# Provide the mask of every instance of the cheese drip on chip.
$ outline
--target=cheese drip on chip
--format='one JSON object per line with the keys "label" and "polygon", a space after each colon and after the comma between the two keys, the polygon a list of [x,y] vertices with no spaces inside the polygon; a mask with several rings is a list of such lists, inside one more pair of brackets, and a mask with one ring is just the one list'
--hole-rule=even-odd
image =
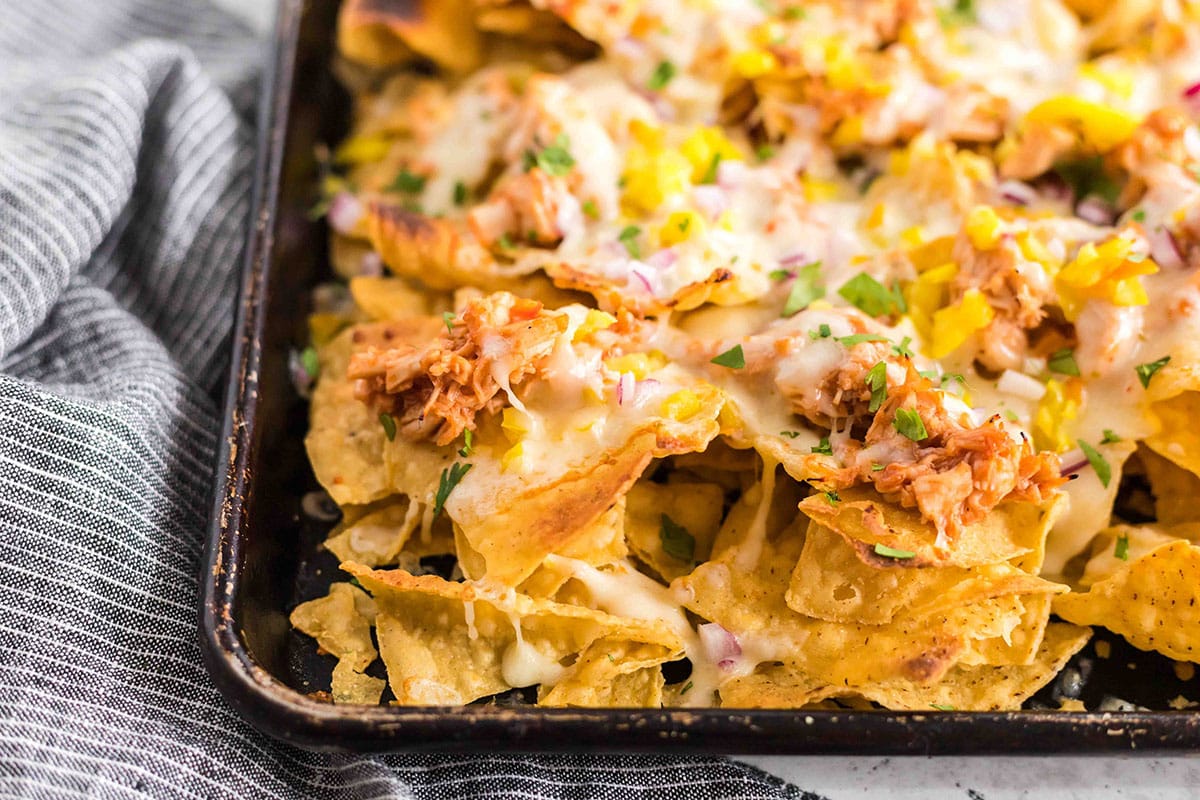
{"label": "cheese drip on chip", "polygon": [[344,4],[338,38],[356,99],[350,135],[331,151],[320,188],[336,282],[318,287],[294,377],[311,402],[306,446],[316,478],[342,514],[324,545],[354,579],[296,607],[291,623],[338,659],[328,694],[336,702],[374,703],[389,695],[404,704],[458,705],[491,699],[558,706],[1015,710],[1053,680],[1099,625],[1170,658],[1195,661],[1192,610],[1200,480],[1200,272],[1200,20],[1166,3],[921,2],[535,2]]}

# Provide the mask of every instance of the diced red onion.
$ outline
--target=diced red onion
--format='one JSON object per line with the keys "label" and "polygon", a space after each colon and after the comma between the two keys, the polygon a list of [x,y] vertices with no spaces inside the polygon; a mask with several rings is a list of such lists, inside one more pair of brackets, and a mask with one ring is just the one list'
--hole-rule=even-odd
{"label": "diced red onion", "polygon": [[1021,206],[1027,206],[1036,199],[1036,191],[1029,185],[1020,181],[1008,180],[1001,183],[997,188],[1000,197],[1006,201]]}
{"label": "diced red onion", "polygon": [[729,199],[727,194],[719,185],[705,184],[693,188],[691,194],[692,203],[711,221],[719,218],[729,207]]}
{"label": "diced red onion", "polygon": [[667,248],[657,252],[645,259],[645,263],[659,269],[664,269],[669,267],[677,261],[678,255],[674,248]]}
{"label": "diced red onion", "polygon": [[1200,81],[1187,86],[1182,93],[1184,98],[1193,98],[1200,94]]}
{"label": "diced red onion", "polygon": [[1074,193],[1071,187],[1057,174],[1051,173],[1038,180],[1036,187],[1038,193],[1048,200],[1070,202],[1073,198]]}
{"label": "diced red onion", "polygon": [[636,386],[636,380],[632,372],[622,372],[617,383],[617,399],[618,405],[623,405],[627,400],[632,402],[635,396]]}
{"label": "diced red onion", "polygon": [[1089,196],[1078,203],[1075,209],[1076,216],[1090,223],[1101,226],[1109,226],[1114,223],[1116,216],[1115,209],[1099,197]]}
{"label": "diced red onion", "polygon": [[1172,270],[1182,269],[1185,265],[1185,259],[1176,239],[1171,231],[1163,226],[1156,226],[1148,235],[1152,259],[1163,269]]}
{"label": "diced red onion", "polygon": [[740,160],[723,160],[717,165],[716,176],[717,184],[722,188],[728,190],[735,190],[741,185],[745,178],[747,170],[746,164]]}
{"label": "diced red onion", "polygon": [[1060,474],[1066,476],[1074,474],[1078,472],[1089,465],[1089,461],[1080,450],[1076,449],[1064,455],[1063,460],[1065,465],[1060,469]]}
{"label": "diced red onion", "polygon": [[636,39],[630,36],[625,36],[613,41],[612,50],[614,54],[627,57],[631,59],[639,59],[645,54],[645,47]]}
{"label": "diced red onion", "polygon": [[631,276],[639,281],[648,293],[653,294],[653,288],[651,283],[646,276],[636,269],[630,270]]}
{"label": "diced red onion", "polygon": [[377,277],[383,275],[383,262],[381,256],[376,252],[372,250],[363,255],[360,262],[360,275],[372,277]]}
{"label": "diced red onion", "polygon": [[363,206],[355,196],[347,192],[340,192],[334,196],[331,202],[328,214],[328,219],[332,228],[338,232],[344,234],[350,233],[360,220],[364,212]]}
{"label": "diced red onion", "polygon": [[304,398],[308,398],[313,384],[313,379],[305,367],[301,353],[295,350],[290,350],[288,354],[288,368],[290,380],[298,395]]}
{"label": "diced red onion", "polygon": [[807,253],[800,251],[780,258],[778,262],[780,266],[785,268],[809,263],[811,260]]}
{"label": "diced red onion", "polygon": [[735,635],[717,623],[707,623],[699,626],[697,630],[704,653],[710,661],[716,662],[721,669],[727,670],[733,666],[736,658],[742,654],[742,650]]}

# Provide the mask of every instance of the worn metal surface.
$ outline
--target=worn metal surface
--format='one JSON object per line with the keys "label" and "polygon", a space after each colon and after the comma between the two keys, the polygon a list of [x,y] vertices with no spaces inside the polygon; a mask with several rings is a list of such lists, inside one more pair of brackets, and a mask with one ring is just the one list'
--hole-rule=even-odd
{"label": "worn metal surface", "polygon": [[[1101,714],[1030,710],[1011,713],[934,713],[690,710],[572,710],[486,705],[451,708],[345,707],[312,700],[306,693],[328,688],[329,659],[317,654],[312,642],[290,631],[286,614],[298,601],[322,594],[337,570],[332,558],[317,548],[328,527],[300,514],[300,497],[315,485],[301,444],[307,416],[287,377],[287,349],[303,340],[307,289],[326,272],[323,229],[306,218],[315,180],[314,143],[337,140],[347,117],[347,101],[329,74],[336,0],[283,0],[263,97],[251,247],[245,268],[203,581],[201,634],[206,661],[216,684],[249,721],[267,733],[308,748],[365,751],[398,750],[575,750],[873,754],[1096,753],[1200,750],[1200,711],[1162,711]],[[1098,660],[1090,646],[1073,663],[1091,670],[1082,698],[1093,708],[1107,694],[1159,709],[1196,682],[1180,682],[1168,661],[1112,640],[1112,657]]]}

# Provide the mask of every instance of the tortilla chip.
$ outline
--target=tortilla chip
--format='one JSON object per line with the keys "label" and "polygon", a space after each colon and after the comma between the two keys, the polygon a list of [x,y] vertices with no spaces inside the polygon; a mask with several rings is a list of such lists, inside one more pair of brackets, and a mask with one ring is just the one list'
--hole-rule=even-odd
{"label": "tortilla chip", "polygon": [[429,295],[417,290],[404,280],[392,277],[358,276],[350,279],[349,288],[357,306],[369,319],[377,321],[402,320],[417,316],[436,315],[449,309],[449,304],[431,303]]}
{"label": "tortilla chip", "polygon": [[1059,591],[1019,596],[1022,608],[1019,621],[1013,629],[997,637],[974,641],[960,662],[960,666],[977,665],[1001,666],[1006,665],[1028,665],[1033,663],[1041,645],[1049,621],[1054,594],[1066,592],[1068,587],[1060,584],[1049,584]]}
{"label": "tortilla chip", "polygon": [[1047,532],[1062,507],[1060,495],[1041,506],[1017,502],[1003,503],[979,521],[963,526],[947,552],[935,547],[938,532],[917,510],[903,508],[888,502],[874,489],[867,487],[854,487],[840,491],[840,502],[832,503],[822,494],[812,495],[800,503],[800,509],[816,522],[839,533],[851,543],[865,562],[884,566],[891,565],[892,559],[875,553],[876,545],[912,553],[914,557],[904,560],[909,566],[966,567],[1010,561],[1023,568],[1039,564]]}
{"label": "tortilla chip", "polygon": [[1141,448],[1138,454],[1147,476],[1154,498],[1156,522],[1167,525],[1200,521],[1200,477],[1148,448]]}
{"label": "tortilla chip", "polygon": [[[401,552],[421,523],[421,506],[401,497],[369,512],[348,523],[344,520],[332,530],[324,545],[342,561],[354,561],[370,566],[392,565],[398,563]],[[445,552],[453,552],[452,543],[443,538],[443,542],[451,547]]]}
{"label": "tortilla chip", "polygon": [[1145,391],[1149,412],[1157,421],[1158,431],[1142,440],[1148,447],[1182,468],[1200,476],[1200,431],[1194,423],[1200,416],[1200,345],[1188,343],[1171,354],[1171,360],[1152,376]]}
{"label": "tortilla chip", "polygon": [[893,710],[928,710],[932,708],[972,711],[1016,710],[1031,696],[1053,679],[1075,653],[1082,649],[1092,635],[1089,629],[1060,623],[1050,623],[1033,660],[1028,666],[957,666],[935,685],[921,685],[913,683],[893,682],[859,689],[863,696]]}
{"label": "tortilla chip", "polygon": [[671,311],[685,311],[695,309],[707,303],[719,305],[736,305],[754,299],[742,289],[733,272],[724,268],[714,269],[705,279],[682,286],[669,298],[663,299],[647,293],[631,293],[625,281],[617,283],[605,275],[591,272],[578,266],[559,262],[550,262],[543,265],[546,273],[558,287],[589,293],[601,309],[611,311],[626,309],[644,315],[656,315]]}
{"label": "tortilla chip", "polygon": [[315,639],[322,649],[336,656],[350,668],[361,673],[378,655],[371,636],[371,628],[376,616],[375,603],[366,593],[347,582],[332,583],[327,596],[302,603],[293,610],[289,618],[292,626]]}
{"label": "tortilla chip", "polygon": [[[1170,526],[1151,524],[1141,526],[1117,525],[1103,531],[1091,541],[1089,555],[1078,581],[1078,587],[1082,590],[1121,571],[1131,562],[1141,558],[1160,546],[1179,540],[1200,543],[1200,523],[1184,523]],[[1123,552],[1124,558],[1117,557],[1118,543],[1121,539]]]}
{"label": "tortilla chip", "polygon": [[1051,583],[1006,563],[968,567],[909,567],[902,561],[891,559],[884,563],[863,560],[856,549],[841,536],[814,522],[808,529],[803,551],[792,575],[786,596],[787,603],[795,611],[822,620],[873,625],[887,624],[898,614],[918,616],[977,601],[1002,596],[1066,591],[1068,587]]}
{"label": "tortilla chip", "polygon": [[658,708],[662,706],[664,680],[660,664],[678,654],[663,645],[610,638],[603,638],[594,642],[585,650],[563,678],[551,688],[540,688],[538,704],[548,706],[601,707],[631,707]]}
{"label": "tortilla chip", "polygon": [[[621,498],[576,537],[569,541],[558,555],[597,567],[615,563],[626,558],[628,551],[625,540],[626,498]],[[531,597],[563,600],[557,597],[559,590],[571,579],[571,572],[557,565],[544,563],[531,575],[520,584],[518,591]]]}
{"label": "tortilla chip", "polygon": [[348,58],[375,68],[389,67],[411,60],[414,53],[429,59],[452,71],[465,73],[480,64],[483,53],[483,40],[474,23],[472,0],[347,0],[341,8],[338,23],[338,50]]}
{"label": "tortilla chip", "polygon": [[[718,433],[716,418],[722,403],[721,393],[706,383],[691,386],[699,407],[684,420],[649,417],[636,422],[633,430],[610,425],[607,450],[595,451],[595,437],[580,433],[580,446],[564,441],[558,449],[562,454],[561,468],[551,470],[541,463],[538,477],[505,472],[496,460],[476,458],[472,469],[452,493],[446,508],[472,549],[483,557],[489,579],[512,586],[529,576],[549,554],[559,552],[626,493],[653,458],[702,449]],[[591,442],[588,450],[582,450],[587,439]]]}
{"label": "tortilla chip", "polygon": [[563,662],[603,636],[660,645],[676,656],[683,650],[678,638],[664,623],[620,618],[591,609],[529,598],[514,592],[484,591],[479,585],[447,582],[435,576],[413,576],[400,570],[374,571],[355,563],[344,563],[341,568],[356,576],[378,601],[377,633],[391,688],[400,704],[461,704],[511,688],[545,683],[553,684],[567,673]]}
{"label": "tortilla chip", "polygon": [[355,670],[349,662],[343,659],[333,668],[331,683],[331,695],[335,704],[355,704],[378,705],[387,681],[363,674]]}
{"label": "tortilla chip", "polygon": [[[713,541],[721,524],[724,507],[724,491],[719,485],[703,483],[676,483],[664,485],[642,480],[633,485],[626,496],[625,533],[629,546],[635,555],[666,581],[690,572],[696,562],[707,560],[711,552]],[[693,537],[693,556],[689,559],[681,556],[681,551],[677,547],[674,554],[665,551],[663,541],[664,514]]]}
{"label": "tortilla chip", "polygon": [[837,688],[816,682],[804,674],[781,664],[770,664],[759,667],[754,673],[736,677],[723,683],[719,690],[720,706],[724,708],[764,708],[797,709],[828,698],[837,692]]}
{"label": "tortilla chip", "polygon": [[1093,584],[1087,592],[1063,595],[1054,601],[1054,612],[1066,620],[1083,625],[1098,625],[1118,633],[1138,649],[1156,651],[1180,661],[1200,661],[1200,547],[1184,539],[1161,545],[1124,565],[1108,577]]}

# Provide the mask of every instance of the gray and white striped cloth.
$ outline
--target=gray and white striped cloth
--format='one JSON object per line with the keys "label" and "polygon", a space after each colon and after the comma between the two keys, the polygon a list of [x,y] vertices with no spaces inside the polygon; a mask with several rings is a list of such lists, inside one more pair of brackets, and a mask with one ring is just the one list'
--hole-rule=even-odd
{"label": "gray and white striped cloth", "polygon": [[223,378],[247,214],[255,79],[263,48],[244,28],[198,0],[0,0],[0,795],[28,797],[611,797],[767,798],[811,796],[742,764],[707,758],[556,756],[475,757],[452,755],[361,757],[308,753],[265,739],[242,722],[210,685],[196,642],[197,578],[219,414],[214,395]]}

